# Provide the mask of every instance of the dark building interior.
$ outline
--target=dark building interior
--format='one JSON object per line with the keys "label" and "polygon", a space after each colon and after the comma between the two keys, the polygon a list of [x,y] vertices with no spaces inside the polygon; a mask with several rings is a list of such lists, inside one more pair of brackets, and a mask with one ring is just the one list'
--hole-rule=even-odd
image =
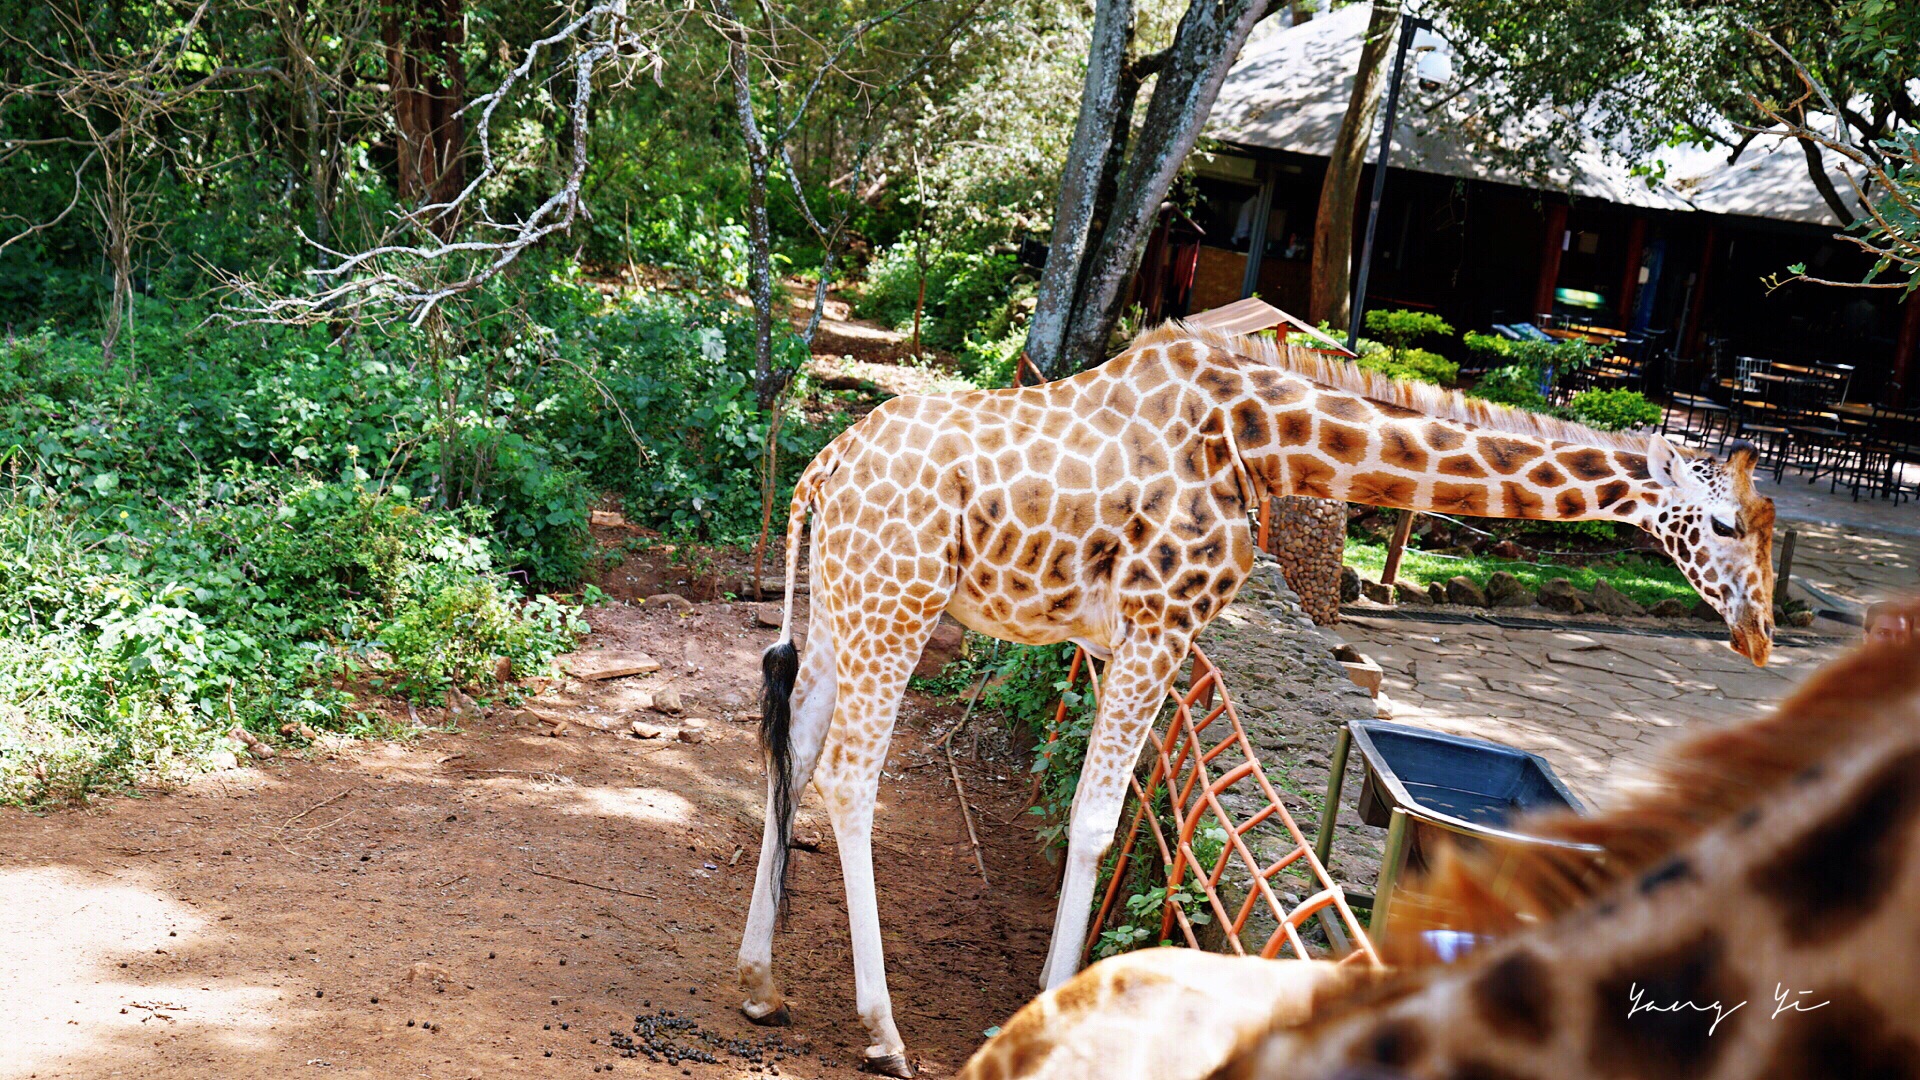
{"label": "dark building interior", "polygon": [[[1555,315],[1653,336],[1676,358],[1664,382],[1688,390],[1749,355],[1789,363],[1841,363],[1855,366],[1850,401],[1899,403],[1919,343],[1920,297],[1904,301],[1899,290],[1843,288],[1797,283],[1769,291],[1767,281],[1797,262],[1819,277],[1856,282],[1869,270],[1870,259],[1827,227],[1749,217],[1644,208],[1396,168],[1387,177],[1367,298],[1368,309],[1401,307],[1435,311],[1461,332]],[[1294,315],[1308,316],[1313,228],[1326,159],[1248,147],[1243,152],[1218,154],[1195,176],[1189,205],[1165,215],[1147,253],[1136,296],[1151,317],[1175,317],[1255,294]],[[1360,236],[1372,178],[1370,165],[1361,179],[1354,235]],[[1248,274],[1248,256],[1258,246],[1257,266]],[[1463,353],[1456,339],[1438,350]]]}

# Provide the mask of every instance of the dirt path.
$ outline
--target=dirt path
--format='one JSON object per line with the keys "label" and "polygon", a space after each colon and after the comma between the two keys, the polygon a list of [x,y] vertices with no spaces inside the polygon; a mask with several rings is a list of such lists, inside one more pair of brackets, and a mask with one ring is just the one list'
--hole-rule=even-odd
{"label": "dirt path", "polygon": [[[839,865],[822,815],[803,809],[799,833],[822,837],[821,851],[794,853],[792,920],[776,941],[776,967],[793,1000],[797,1026],[774,1033],[744,1023],[731,973],[757,853],[761,782],[750,715],[758,651],[771,634],[753,625],[752,605],[716,603],[679,615],[659,604],[600,608],[589,647],[651,653],[665,669],[645,678],[562,684],[538,699],[540,709],[573,719],[568,737],[507,709],[408,745],[352,743],[207,777],[185,790],[44,815],[0,812],[0,1077],[553,1077],[608,1072],[641,1076],[851,1076],[865,1039],[856,1017]],[[1051,920],[1053,876],[1019,814],[1023,774],[1002,764],[961,762],[982,830],[993,888],[982,889],[942,759],[922,753],[958,712],[911,697],[902,717],[878,813],[876,857],[896,1019],[927,1076],[951,1075],[981,1038],[1033,992]],[[703,742],[649,741],[590,730],[597,724],[625,727],[639,688],[679,690],[688,716],[708,719]],[[631,1040],[700,1051],[718,1063],[624,1058],[613,1043]]]}

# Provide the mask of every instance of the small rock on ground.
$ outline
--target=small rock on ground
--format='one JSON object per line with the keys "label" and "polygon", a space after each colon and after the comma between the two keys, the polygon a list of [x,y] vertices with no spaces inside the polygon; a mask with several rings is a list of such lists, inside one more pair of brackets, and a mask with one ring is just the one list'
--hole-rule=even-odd
{"label": "small rock on ground", "polygon": [[1649,614],[1665,618],[1679,618],[1686,617],[1690,610],[1688,605],[1682,600],[1670,597],[1660,600],[1649,609]]}
{"label": "small rock on ground", "polygon": [[650,707],[654,711],[671,715],[680,713],[684,707],[681,695],[677,689],[667,688],[659,691],[654,697]]}
{"label": "small rock on ground", "polygon": [[650,673],[660,671],[661,665],[649,655],[642,653],[587,653],[575,656],[567,661],[567,669],[575,678],[585,681],[596,681]]}
{"label": "small rock on ground", "polygon": [[1588,608],[1583,594],[1573,586],[1569,579],[1562,577],[1557,577],[1544,582],[1539,589],[1538,598],[1540,605],[1548,609],[1568,614],[1581,614]]}
{"label": "small rock on ground", "polygon": [[1361,595],[1361,580],[1356,570],[1350,566],[1343,566],[1341,571],[1339,587],[1339,594],[1341,602],[1352,602],[1358,600]]}
{"label": "small rock on ground", "polygon": [[693,608],[691,601],[681,595],[673,593],[660,593],[645,597],[644,604],[650,608],[663,608],[679,615],[689,614]]}
{"label": "small rock on ground", "polygon": [[1593,590],[1593,604],[1595,608],[1606,614],[1617,616],[1637,616],[1645,614],[1644,609],[1637,603],[1616,589],[1604,579],[1598,579]]}
{"label": "small rock on ground", "polygon": [[1498,607],[1516,607],[1527,606],[1533,602],[1533,594],[1521,579],[1509,572],[1503,570],[1495,572],[1490,576],[1486,592],[1491,606]]}
{"label": "small rock on ground", "polygon": [[1461,574],[1452,578],[1446,584],[1446,595],[1449,603],[1480,607],[1488,606],[1487,596],[1478,584]]}
{"label": "small rock on ground", "polygon": [[1427,590],[1409,583],[1403,581],[1394,583],[1395,597],[1403,604],[1432,605],[1435,601]]}
{"label": "small rock on ground", "polygon": [[1382,583],[1363,579],[1360,585],[1362,594],[1370,601],[1380,604],[1389,604],[1393,602],[1394,592],[1390,587]]}

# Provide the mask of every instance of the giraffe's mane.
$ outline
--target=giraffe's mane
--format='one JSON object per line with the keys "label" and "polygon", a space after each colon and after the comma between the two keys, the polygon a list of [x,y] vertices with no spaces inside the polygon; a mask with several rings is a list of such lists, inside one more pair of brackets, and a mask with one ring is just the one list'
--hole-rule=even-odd
{"label": "giraffe's mane", "polygon": [[1647,453],[1648,434],[1602,431],[1589,426],[1471,397],[1462,392],[1425,383],[1395,379],[1333,354],[1296,345],[1268,335],[1244,335],[1193,326],[1174,319],[1137,335],[1128,350],[1187,340],[1277,367],[1317,384],[1442,420],[1450,420],[1517,435],[1638,454]]}

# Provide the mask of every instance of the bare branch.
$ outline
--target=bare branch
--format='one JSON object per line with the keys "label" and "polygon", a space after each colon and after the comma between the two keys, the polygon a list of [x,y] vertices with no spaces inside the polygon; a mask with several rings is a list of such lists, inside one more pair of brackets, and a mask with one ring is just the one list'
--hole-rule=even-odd
{"label": "bare branch", "polygon": [[[582,188],[589,166],[591,103],[596,78],[612,72],[616,85],[625,85],[638,71],[651,70],[658,79],[663,57],[648,40],[658,35],[659,26],[643,32],[630,21],[627,0],[601,0],[527,47],[521,59],[492,91],[470,100],[456,116],[476,111],[481,168],[455,197],[397,213],[380,242],[357,252],[338,251],[302,233],[303,239],[334,262],[305,272],[314,289],[302,295],[282,295],[252,279],[221,275],[233,299],[228,310],[248,322],[367,321],[396,309],[415,327],[423,325],[441,302],[485,284],[546,238],[569,229],[584,211]],[[499,109],[524,97],[541,58],[569,46],[573,91],[565,110],[572,132],[566,171],[558,188],[522,218],[504,222],[493,217],[482,194],[507,166],[495,153],[493,124]],[[407,236],[433,236],[429,225],[474,205],[480,211],[467,239],[410,241]]]}

